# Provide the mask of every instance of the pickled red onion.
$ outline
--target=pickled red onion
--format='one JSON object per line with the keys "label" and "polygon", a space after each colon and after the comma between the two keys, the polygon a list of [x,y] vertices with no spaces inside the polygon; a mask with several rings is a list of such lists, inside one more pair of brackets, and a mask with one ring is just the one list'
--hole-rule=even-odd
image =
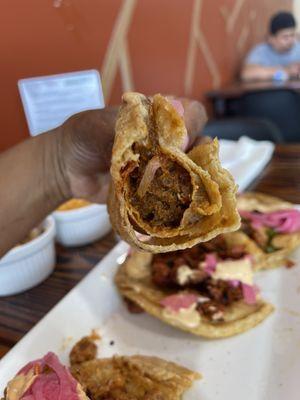
{"label": "pickled red onion", "polygon": [[242,290],[245,303],[251,305],[256,303],[256,291],[255,287],[244,283],[242,283]]}
{"label": "pickled red onion", "polygon": [[186,309],[193,305],[193,304],[197,303],[198,297],[198,296],[194,294],[190,294],[186,293],[187,294],[181,293],[183,294],[176,294],[168,296],[161,300],[160,304],[165,307],[171,310],[172,311],[177,312],[181,309]]}
{"label": "pickled red onion", "polygon": [[158,168],[160,168],[161,164],[158,156],[154,156],[148,163],[145,169],[144,174],[141,180],[138,188],[137,191],[138,196],[143,197],[144,197],[149,187],[155,176],[155,174]]}
{"label": "pickled red onion", "polygon": [[265,213],[260,213],[244,211],[239,211],[241,216],[251,221],[251,225],[254,229],[258,229],[262,227],[268,227],[273,228],[276,232],[283,233],[292,233],[296,232],[300,230],[300,212],[295,209],[288,209]]}
{"label": "pickled red onion", "polygon": [[217,264],[217,259],[215,254],[213,253],[207,253],[206,255],[205,253],[204,267],[204,271],[210,275],[211,275],[215,272]]}
{"label": "pickled red onion", "polygon": [[[28,364],[19,371],[18,375],[22,374],[26,374],[31,370],[37,370],[37,376],[31,385],[22,396],[20,400],[80,400],[77,390],[78,383],[72,376],[67,368],[61,364],[57,356],[53,353],[49,352],[41,359],[32,362]],[[44,371],[47,366],[47,372]]]}
{"label": "pickled red onion", "polygon": [[184,108],[182,104],[179,100],[171,99],[170,102],[176,110],[178,114],[182,117],[183,117],[184,113]]}
{"label": "pickled red onion", "polygon": [[236,288],[240,285],[240,281],[235,279],[232,279],[228,281],[230,285]]}

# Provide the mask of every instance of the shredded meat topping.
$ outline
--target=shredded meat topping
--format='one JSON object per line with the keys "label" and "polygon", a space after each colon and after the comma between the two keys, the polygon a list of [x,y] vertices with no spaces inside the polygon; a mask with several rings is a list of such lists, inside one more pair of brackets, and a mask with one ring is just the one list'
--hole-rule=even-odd
{"label": "shredded meat topping", "polygon": [[[200,314],[204,316],[213,322],[219,322],[223,320],[224,308],[243,298],[243,294],[241,285],[235,287],[226,281],[212,279],[203,269],[199,268],[199,263],[204,262],[206,252],[216,252],[218,259],[238,259],[244,257],[246,254],[243,246],[228,247],[223,237],[221,236],[211,241],[200,244],[190,249],[175,252],[159,254],[154,255],[151,267],[152,269],[152,280],[154,284],[162,288],[177,289],[187,288],[196,290],[202,300],[198,302],[197,309]],[[189,267],[192,273],[187,281],[183,284],[178,281],[178,269],[183,266]]]}
{"label": "shredded meat topping", "polygon": [[177,271],[181,266],[186,265],[195,272],[191,280],[189,283],[196,284],[200,282],[208,277],[207,273],[203,270],[199,268],[199,264],[205,260],[205,255],[209,252],[216,253],[219,260],[234,259],[238,259],[243,258],[246,254],[245,247],[241,245],[235,246],[228,246],[223,236],[221,235],[210,241],[198,244],[192,248],[180,251],[158,254],[153,255],[152,268],[152,276],[153,282],[159,286],[164,286],[168,287],[178,285],[177,276]]}
{"label": "shredded meat topping", "polygon": [[198,289],[201,294],[209,298],[213,301],[224,306],[228,306],[234,302],[242,299],[243,297],[242,290],[240,286],[236,287],[232,286],[226,281],[219,280],[215,280],[208,278],[199,284]]}
{"label": "shredded meat topping", "polygon": [[124,297],[124,300],[127,306],[128,311],[133,314],[139,314],[144,312],[144,311],[139,305],[132,301]]}

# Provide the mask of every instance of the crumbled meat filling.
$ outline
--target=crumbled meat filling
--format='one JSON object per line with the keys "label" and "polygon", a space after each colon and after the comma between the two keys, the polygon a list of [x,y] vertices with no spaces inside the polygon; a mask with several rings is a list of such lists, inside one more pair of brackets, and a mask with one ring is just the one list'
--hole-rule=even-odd
{"label": "crumbled meat filling", "polygon": [[223,321],[224,311],[225,307],[221,304],[217,303],[213,301],[206,301],[208,302],[200,303],[197,307],[197,309],[201,316],[203,316],[210,320],[214,322],[218,322]]}
{"label": "crumbled meat filling", "polygon": [[80,341],[75,344],[70,353],[70,364],[72,365],[95,359],[97,354],[97,347],[93,340],[89,337],[83,337]]}
{"label": "crumbled meat filling", "polygon": [[128,311],[133,314],[139,314],[144,312],[144,311],[139,305],[132,301],[124,297],[124,300],[127,306]]}
{"label": "crumbled meat filling", "polygon": [[[206,252],[215,252],[219,259],[238,259],[244,257],[246,254],[243,246],[228,247],[223,237],[220,236],[209,242],[202,243],[190,249],[169,253],[157,254],[153,256],[152,267],[152,280],[154,284],[162,288],[175,289],[189,288],[197,291],[203,300],[199,302],[197,309],[199,313],[213,322],[219,322],[223,320],[224,308],[243,298],[241,285],[235,287],[226,281],[212,279],[203,269],[199,268],[199,263],[204,262]],[[184,284],[179,284],[178,279],[178,269],[183,266],[188,266],[193,272],[191,278]]]}
{"label": "crumbled meat filling", "polygon": [[213,301],[223,306],[228,306],[237,301],[242,299],[243,297],[241,286],[235,287],[231,285],[226,281],[219,280],[215,280],[208,278],[201,282],[197,288],[201,294],[201,295],[205,296],[209,298]]}
{"label": "crumbled meat filling", "polygon": [[[145,222],[151,223],[152,226],[163,226],[171,228],[179,226],[185,210],[188,208],[191,201],[192,187],[190,176],[186,170],[177,163],[176,163],[162,154],[155,154],[154,150],[149,150],[143,146],[135,144],[133,150],[140,155],[139,160],[139,165],[132,170],[132,166],[128,169],[126,174],[129,180],[130,196],[132,206],[136,208]],[[160,166],[155,172],[154,177],[148,186],[145,194],[141,197],[138,192],[138,189],[148,163],[155,155],[159,157]]]}

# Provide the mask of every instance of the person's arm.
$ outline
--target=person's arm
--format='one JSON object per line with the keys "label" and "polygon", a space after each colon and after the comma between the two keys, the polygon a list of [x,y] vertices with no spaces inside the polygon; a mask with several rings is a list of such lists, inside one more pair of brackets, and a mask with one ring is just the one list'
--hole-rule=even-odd
{"label": "person's arm", "polygon": [[295,63],[286,66],[280,65],[269,65],[270,61],[270,57],[269,48],[265,42],[254,47],[247,55],[244,61],[243,65],[241,69],[240,76],[241,80],[246,82],[257,81],[265,81],[274,79],[277,80],[283,80],[291,78],[298,78],[300,70],[299,68],[299,64]]}
{"label": "person's arm", "polygon": [[[114,136],[114,126],[117,113],[117,107],[112,107],[101,110],[95,110],[83,112],[75,115],[66,121],[61,127],[28,140],[12,148],[0,155],[0,257],[27,235],[30,230],[38,224],[61,203],[72,197],[84,198],[96,202],[105,202],[109,177],[110,160]],[[197,102],[187,101],[183,102],[185,112],[185,120],[191,143],[206,119],[203,106]]]}
{"label": "person's arm", "polygon": [[272,80],[274,75],[278,70],[282,70],[284,68],[280,67],[267,67],[259,65],[251,64],[246,64],[242,67],[241,74],[241,78],[244,82],[257,81],[261,81]]}
{"label": "person's arm", "polygon": [[[68,199],[73,195],[82,197],[99,198],[102,186],[101,181],[104,172],[108,170],[113,137],[114,118],[116,114],[115,110],[108,109],[82,113],[73,117],[60,127],[52,131],[27,140],[12,148],[0,155],[0,230],[1,234],[0,245],[0,257],[8,250],[25,237],[31,229],[38,224],[61,203]],[[100,140],[95,140],[96,136]]]}
{"label": "person's arm", "polygon": [[32,227],[36,225],[62,201],[68,197],[67,193],[61,192],[60,187],[64,185],[58,182],[61,178],[57,173],[57,168],[54,160],[52,156],[55,152],[56,145],[53,134],[45,134],[34,139],[28,140],[20,144],[0,155],[0,230],[1,234],[0,247],[0,257],[17,242],[23,239]]}
{"label": "person's arm", "polygon": [[[286,76],[287,79],[294,78],[299,78],[300,68],[299,63],[294,63],[285,67],[281,66],[269,67],[253,64],[245,64],[241,71],[241,78],[244,82],[259,81],[265,81],[274,79],[274,74],[278,73],[278,71],[282,71]],[[283,77],[278,77],[279,80],[284,80]]]}

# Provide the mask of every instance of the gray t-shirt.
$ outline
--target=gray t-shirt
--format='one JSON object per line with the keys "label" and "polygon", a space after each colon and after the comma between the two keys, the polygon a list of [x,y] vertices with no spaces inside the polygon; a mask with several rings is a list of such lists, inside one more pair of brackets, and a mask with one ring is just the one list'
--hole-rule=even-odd
{"label": "gray t-shirt", "polygon": [[295,44],[289,51],[282,53],[275,51],[271,45],[267,43],[263,43],[259,44],[252,49],[247,56],[245,62],[247,64],[255,64],[263,66],[285,66],[292,63],[300,62],[300,42],[296,42]]}

